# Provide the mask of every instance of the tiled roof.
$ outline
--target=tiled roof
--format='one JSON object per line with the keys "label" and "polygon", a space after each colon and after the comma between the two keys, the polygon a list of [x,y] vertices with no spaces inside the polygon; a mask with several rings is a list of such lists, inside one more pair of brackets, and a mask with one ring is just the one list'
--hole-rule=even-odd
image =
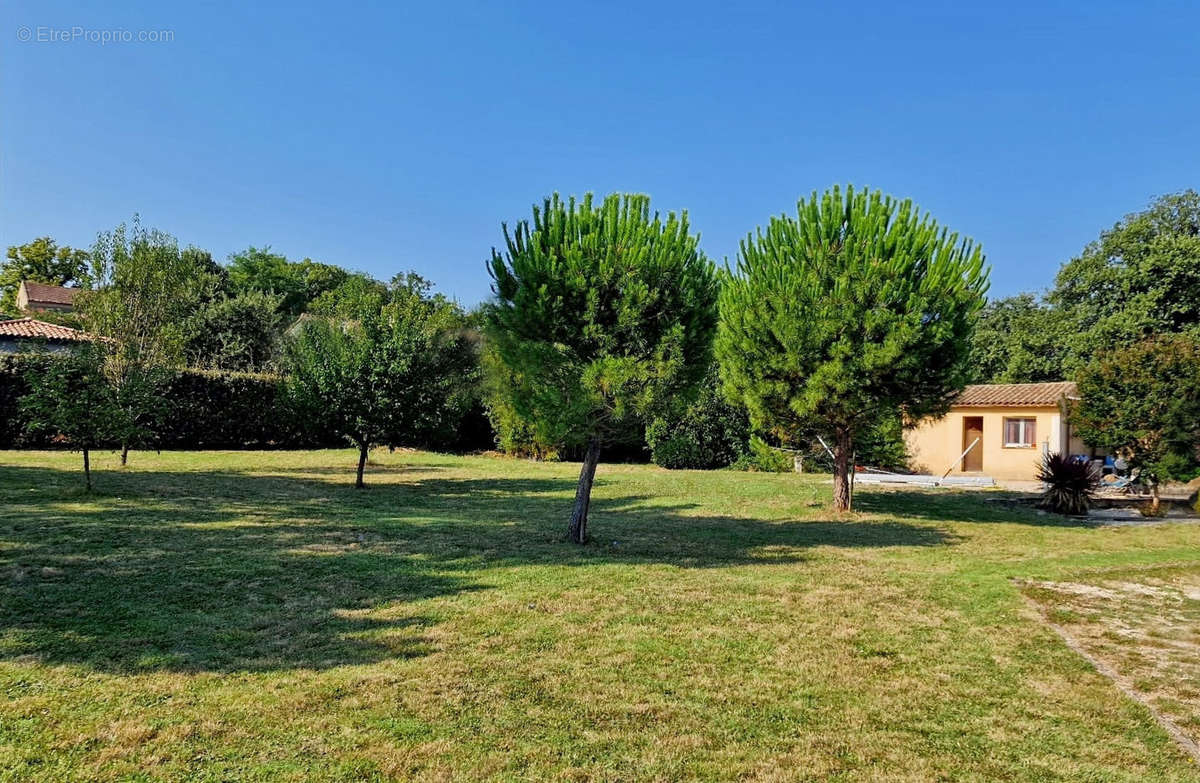
{"label": "tiled roof", "polygon": [[9,337],[81,342],[90,341],[96,339],[93,335],[82,331],[59,325],[28,318],[0,321],[0,337]]}
{"label": "tiled roof", "polygon": [[987,384],[967,386],[953,404],[957,407],[986,407],[990,406],[1005,407],[1049,407],[1058,405],[1063,398],[1074,399],[1079,397],[1075,382],[1057,382],[1014,384]]}
{"label": "tiled roof", "polygon": [[71,305],[79,289],[42,284],[28,281],[23,282],[26,289],[27,296],[30,303],[39,304]]}

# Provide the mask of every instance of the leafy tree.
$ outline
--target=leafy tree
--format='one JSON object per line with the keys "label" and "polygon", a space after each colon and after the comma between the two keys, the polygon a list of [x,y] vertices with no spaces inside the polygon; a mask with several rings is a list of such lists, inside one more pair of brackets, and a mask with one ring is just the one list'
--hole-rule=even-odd
{"label": "leafy tree", "polygon": [[972,339],[972,363],[975,368],[975,381],[982,383],[1023,383],[1063,380],[1067,375],[1069,343],[1073,339],[1059,311],[1039,302],[1032,294],[1024,293],[1015,296],[989,301],[982,311]]}
{"label": "leafy tree", "polygon": [[834,508],[847,511],[851,504],[849,474],[857,437],[875,422],[898,410],[907,422],[943,412],[970,378],[970,336],[988,285],[981,248],[940,227],[927,214],[922,217],[912,203],[849,188],[843,193],[838,187],[799,203],[797,218],[781,215],[742,242],[736,270],[722,283],[716,348],[727,393],[747,406],[753,425],[786,443],[819,429],[831,435],[834,454]]}
{"label": "leafy tree", "polygon": [[1200,193],[1190,190],[1158,198],[1146,211],[1129,215],[1086,247],[1080,255],[1063,266],[1048,299],[1067,326],[1069,354],[1065,362],[1068,372],[1074,371],[1111,346],[1129,344],[1155,334],[1174,333],[1200,334]]}
{"label": "leafy tree", "polygon": [[184,348],[187,364],[196,367],[242,371],[260,371],[270,368],[277,355],[281,337],[282,317],[279,312],[279,298],[274,295],[251,290],[234,296],[224,296],[202,304],[188,319],[186,343]]}
{"label": "leafy tree", "polygon": [[23,245],[8,247],[5,263],[0,268],[0,313],[11,314],[16,313],[16,295],[21,280],[61,286],[86,286],[89,282],[88,255],[86,251],[65,246],[60,246],[49,236],[36,239]]}
{"label": "leafy tree", "polygon": [[[309,312],[319,315],[344,318],[358,318],[380,310],[392,297],[392,293],[386,285],[367,276],[355,274],[350,276],[335,289],[321,293],[310,303]],[[417,291],[407,291],[410,296],[425,297],[428,292],[428,288]]]}
{"label": "leafy tree", "polygon": [[406,294],[396,296],[372,311],[359,304],[353,318],[338,316],[306,316],[299,324],[288,351],[289,384],[298,409],[354,444],[360,451],[355,486],[362,489],[365,464],[371,447],[419,444],[452,433],[470,400],[467,393],[477,371],[475,354],[459,328],[462,314],[441,300]]}
{"label": "leafy tree", "polygon": [[302,282],[285,256],[271,252],[269,247],[259,248],[251,246],[247,250],[231,255],[227,269],[228,284],[234,294],[253,291],[275,295],[279,298],[281,311],[293,315],[301,313],[308,294],[302,288]]}
{"label": "leafy tree", "polygon": [[278,297],[280,313],[294,317],[307,310],[314,300],[346,283],[353,274],[340,267],[305,259],[299,262],[290,262],[285,256],[271,252],[270,247],[258,248],[252,246],[246,250],[232,255],[227,271],[229,285],[233,293],[257,292],[272,294]]}
{"label": "leafy tree", "polygon": [[88,330],[110,339],[102,365],[116,402],[112,431],[121,445],[121,462],[125,465],[130,447],[148,443],[164,410],[160,390],[169,369],[182,361],[188,316],[195,310],[206,270],[202,251],[181,251],[172,235],[142,227],[136,216],[130,226],[122,224],[110,232],[101,232],[91,254],[93,289],[80,294],[75,303]]}
{"label": "leafy tree", "polygon": [[31,362],[24,375],[27,391],[19,403],[28,433],[48,435],[82,452],[86,489],[91,492],[90,453],[112,438],[111,424],[117,416],[117,400],[104,374],[105,348],[101,343],[82,345],[71,353],[47,361]]}
{"label": "leafy tree", "polygon": [[1166,479],[1188,480],[1197,475],[1200,457],[1200,341],[1183,335],[1164,335],[1125,347],[1104,352],[1078,374],[1079,399],[1071,411],[1071,421],[1083,441],[1122,454],[1151,485],[1156,511],[1159,503],[1158,484]]}
{"label": "leafy tree", "polygon": [[532,222],[522,219],[512,232],[504,225],[505,250],[493,250],[490,266],[495,297],[486,310],[486,336],[512,377],[507,399],[517,414],[534,426],[539,442],[560,447],[584,447],[584,458],[567,534],[573,542],[586,543],[591,487],[602,448],[640,440],[647,421],[673,397],[693,387],[708,366],[711,337],[715,322],[716,277],[711,263],[698,251],[698,238],[690,233],[686,213],[659,218],[646,196],[612,194],[597,205],[590,194],[563,202],[556,194],[534,209]]}
{"label": "leafy tree", "polygon": [[646,430],[646,440],[651,452],[651,459],[657,465],[668,468],[713,469],[731,465],[748,453],[751,432],[748,415],[744,409],[729,402],[720,389],[719,370],[714,362],[707,373],[694,400],[683,399],[667,413],[655,417]]}

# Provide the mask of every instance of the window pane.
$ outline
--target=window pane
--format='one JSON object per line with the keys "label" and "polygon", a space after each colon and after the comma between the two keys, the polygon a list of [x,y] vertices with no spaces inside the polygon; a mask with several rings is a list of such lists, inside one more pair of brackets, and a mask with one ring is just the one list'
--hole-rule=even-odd
{"label": "window pane", "polygon": [[1037,441],[1036,434],[1036,419],[1026,419],[1024,422],[1024,435],[1022,443],[1026,445],[1035,445]]}
{"label": "window pane", "polygon": [[1020,442],[1020,420],[1014,419],[1007,419],[1005,422],[1006,427],[1005,438],[1005,444],[1016,444]]}

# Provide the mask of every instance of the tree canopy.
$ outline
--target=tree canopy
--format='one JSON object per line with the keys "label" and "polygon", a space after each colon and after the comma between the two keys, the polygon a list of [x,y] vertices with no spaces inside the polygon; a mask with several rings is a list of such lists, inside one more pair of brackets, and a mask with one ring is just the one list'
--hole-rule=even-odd
{"label": "tree canopy", "polygon": [[113,423],[119,416],[116,397],[104,374],[105,344],[98,342],[80,346],[69,354],[31,363],[24,376],[29,391],[21,398],[20,404],[27,431],[33,434],[48,434],[73,449],[82,451],[86,490],[91,491],[90,453],[113,438]]}
{"label": "tree canopy", "polygon": [[1200,334],[1200,192],[1189,190],[1157,198],[1147,209],[1124,217],[1060,268],[1052,288],[1041,302],[1029,293],[992,302],[983,313],[974,343],[979,366],[978,381],[1009,382],[1069,379],[1100,354],[1116,346],[1129,345],[1158,334]]}
{"label": "tree canopy", "polygon": [[613,193],[597,203],[590,194],[564,201],[556,194],[534,208],[532,220],[521,220],[511,232],[505,224],[503,250],[493,250],[490,266],[495,297],[485,310],[486,336],[495,355],[511,373],[507,399],[517,413],[533,425],[542,444],[585,447],[585,457],[568,532],[576,543],[586,542],[591,485],[602,447],[641,438],[653,410],[673,396],[689,394],[707,367],[715,320],[716,276],[712,265],[698,249],[698,237],[691,234],[686,213],[652,214],[648,196]]}
{"label": "tree canopy", "polygon": [[1080,372],[1078,382],[1080,400],[1073,407],[1070,421],[1084,441],[1120,454],[1139,470],[1154,488],[1163,480],[1189,480],[1200,472],[1200,341],[1185,335],[1164,335],[1126,346],[1104,351]]}
{"label": "tree canopy", "polygon": [[835,458],[834,506],[841,511],[850,507],[849,473],[856,436],[897,411],[909,422],[944,411],[970,378],[970,337],[989,282],[981,249],[922,215],[910,200],[897,200],[876,191],[835,188],[797,203],[797,216],[780,215],[741,242],[736,268],[722,282],[716,350],[727,394],[747,406],[753,425],[785,442],[800,443],[819,433],[833,438]]}
{"label": "tree canopy", "polygon": [[360,450],[355,486],[364,487],[364,469],[370,449],[375,446],[420,445],[435,435],[445,435],[457,426],[467,406],[477,370],[475,352],[461,328],[462,312],[444,300],[402,291],[373,307],[359,300],[351,313],[304,316],[288,346],[288,383],[297,405],[309,414],[310,420],[346,438]]}

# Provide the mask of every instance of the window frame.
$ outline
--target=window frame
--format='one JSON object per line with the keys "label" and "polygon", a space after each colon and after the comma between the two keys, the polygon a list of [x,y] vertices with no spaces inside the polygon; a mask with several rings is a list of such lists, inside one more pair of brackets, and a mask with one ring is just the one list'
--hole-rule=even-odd
{"label": "window frame", "polygon": [[[1002,434],[1003,448],[1010,449],[1036,449],[1038,444],[1037,439],[1037,416],[1007,416],[1002,418]],[[1023,442],[1008,442],[1009,422],[1020,422],[1019,429],[1019,436]],[[1032,431],[1032,436],[1028,441],[1024,441],[1030,428]]]}

